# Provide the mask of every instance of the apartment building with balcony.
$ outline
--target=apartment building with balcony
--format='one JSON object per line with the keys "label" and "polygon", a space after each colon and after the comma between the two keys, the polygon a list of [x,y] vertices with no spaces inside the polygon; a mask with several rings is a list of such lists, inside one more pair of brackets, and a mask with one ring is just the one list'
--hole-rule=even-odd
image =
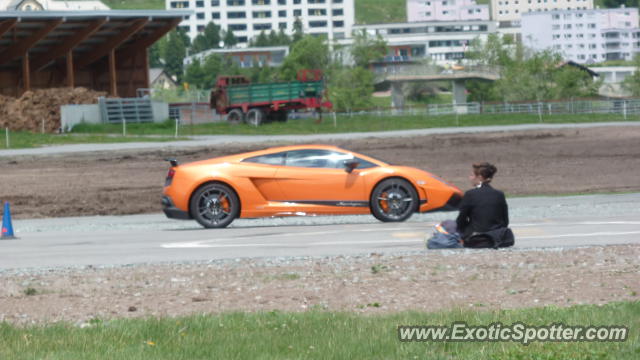
{"label": "apartment building with balcony", "polygon": [[638,8],[617,8],[616,9],[570,10],[528,13],[522,16],[522,40],[525,46],[537,50],[551,49],[563,55],[566,60],[571,60],[578,63],[596,63],[611,60],[631,60],[640,50],[640,34]]}
{"label": "apartment building with balcony", "polygon": [[490,20],[489,6],[476,4],[475,0],[406,0],[407,12],[407,22],[413,22],[436,21],[456,21],[479,20]]}
{"label": "apartment building with balcony", "polygon": [[[496,32],[496,23],[491,21],[442,21],[398,23],[363,25],[354,25],[353,29],[354,33],[363,31],[373,37],[380,35],[387,43],[389,51],[383,62],[388,64],[420,61],[424,59],[428,59],[438,64],[451,64],[463,59],[471,41],[477,38],[485,42],[488,34]],[[348,46],[352,40],[348,39],[343,42]]]}
{"label": "apartment building with balcony", "polygon": [[494,21],[503,22],[510,22],[517,26],[523,15],[532,12],[546,12],[560,10],[589,10],[594,8],[594,0],[491,0],[491,17]]}
{"label": "apartment building with balcony", "polygon": [[240,46],[246,46],[250,39],[257,36],[263,31],[267,32],[284,30],[288,34],[292,34],[295,20],[300,18],[305,34],[324,35],[330,40],[347,38],[351,32],[355,17],[354,8],[354,0],[166,0],[166,9],[189,9],[195,13],[179,24],[193,40],[205,27],[211,20],[226,31],[231,30],[238,39]]}

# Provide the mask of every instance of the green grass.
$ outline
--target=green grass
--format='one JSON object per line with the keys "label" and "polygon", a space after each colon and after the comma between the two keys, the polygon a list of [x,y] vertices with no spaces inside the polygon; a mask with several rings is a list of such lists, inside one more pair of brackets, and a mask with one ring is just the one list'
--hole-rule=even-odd
{"label": "green grass", "polygon": [[[91,326],[83,329],[63,323],[22,328],[0,323],[0,358],[5,360],[22,359],[62,359],[66,360],[115,359],[376,359],[613,359],[637,359],[640,355],[640,301],[603,305],[576,306],[568,308],[547,307],[504,311],[458,310],[435,313],[406,312],[387,315],[363,315],[327,312],[317,309],[302,313],[265,312],[261,313],[230,313],[219,315],[204,315],[181,318],[141,319],[103,321],[96,319],[90,321]],[[590,342],[534,343],[526,345],[510,342],[488,342],[466,343],[454,342],[400,343],[397,337],[397,325],[448,325],[459,320],[474,325],[488,325],[496,321],[506,325],[518,322],[533,325],[549,325],[561,322],[570,325],[622,325],[631,329],[627,342]]]}
{"label": "green grass", "polygon": [[106,5],[113,9],[124,9],[128,10],[143,9],[165,9],[165,0],[100,0]]}
{"label": "green grass", "polygon": [[406,0],[355,0],[355,20],[356,24],[370,24],[391,23],[406,22]]}
{"label": "green grass", "polygon": [[[495,115],[491,114],[473,115],[461,115],[457,117],[453,115],[429,116],[420,115],[392,116],[373,116],[367,115],[337,116],[335,127],[331,114],[324,114],[324,121],[318,124],[312,119],[292,119],[285,123],[267,123],[258,127],[247,125],[232,125],[224,122],[195,125],[181,125],[179,132],[180,136],[195,135],[218,135],[222,134],[245,135],[273,135],[360,132],[400,130],[444,127],[528,124],[539,123],[538,115],[522,114],[515,114]],[[583,114],[579,115],[543,115],[543,123],[573,123],[619,121],[623,120],[622,115],[610,114]],[[149,124],[147,128],[143,126],[137,127],[131,126],[126,129],[132,134],[152,134],[170,136],[175,132],[173,125]],[[110,133],[117,134],[122,131],[120,125],[85,125],[74,128],[74,132],[83,133]]]}

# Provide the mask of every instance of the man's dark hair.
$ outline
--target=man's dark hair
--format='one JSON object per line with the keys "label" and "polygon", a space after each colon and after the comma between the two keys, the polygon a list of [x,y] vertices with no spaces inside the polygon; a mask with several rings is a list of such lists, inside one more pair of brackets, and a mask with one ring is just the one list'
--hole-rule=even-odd
{"label": "man's dark hair", "polygon": [[485,180],[485,184],[490,182],[497,171],[497,168],[493,165],[487,162],[482,162],[480,163],[475,163],[471,166],[473,166],[473,171],[476,176],[478,175],[482,176]]}

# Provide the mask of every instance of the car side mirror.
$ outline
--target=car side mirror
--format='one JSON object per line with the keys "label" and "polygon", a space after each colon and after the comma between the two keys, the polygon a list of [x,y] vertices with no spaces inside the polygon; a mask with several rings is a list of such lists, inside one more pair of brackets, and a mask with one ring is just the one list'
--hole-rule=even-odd
{"label": "car side mirror", "polygon": [[357,160],[353,159],[349,160],[346,160],[344,163],[345,166],[345,170],[347,173],[351,173],[354,169],[358,167],[360,164]]}

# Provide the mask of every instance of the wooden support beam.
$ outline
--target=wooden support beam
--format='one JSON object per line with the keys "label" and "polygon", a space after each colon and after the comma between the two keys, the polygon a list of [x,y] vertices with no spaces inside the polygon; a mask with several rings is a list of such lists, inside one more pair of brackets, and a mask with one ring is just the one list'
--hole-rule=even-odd
{"label": "wooden support beam", "polygon": [[147,50],[146,49],[152,45],[167,33],[175,28],[182,20],[181,18],[177,19],[173,19],[163,26],[157,29],[151,34],[140,39],[118,51],[119,58],[129,58],[133,56],[133,54],[143,49]]}
{"label": "wooden support beam", "polygon": [[150,87],[149,70],[149,61],[148,54],[147,50],[142,52],[143,56],[143,62],[144,70],[143,75],[145,87],[149,88]]}
{"label": "wooden support beam", "polygon": [[140,19],[134,21],[117,35],[110,38],[104,43],[92,49],[76,64],[77,68],[82,68],[99,60],[113,51],[133,35],[139,31],[148,23],[149,19]]}
{"label": "wooden support beam", "polygon": [[109,75],[110,91],[110,95],[116,97],[118,96],[117,89],[117,80],[116,65],[115,50],[112,49],[109,53],[108,57]]}
{"label": "wooden support beam", "polygon": [[73,55],[72,50],[69,50],[66,57],[66,72],[67,86],[71,88],[75,88],[75,75],[73,63]]}
{"label": "wooden support beam", "polygon": [[0,37],[13,28],[17,23],[17,19],[10,19],[8,20],[7,20],[0,22]]}
{"label": "wooden support beam", "polygon": [[71,36],[61,43],[49,49],[42,55],[33,61],[32,68],[35,71],[39,71],[46,67],[50,62],[60,57],[64,56],[79,44],[95,33],[108,21],[107,18],[102,18],[91,22],[87,26],[82,29],[77,31]]}
{"label": "wooden support beam", "polygon": [[23,56],[22,59],[22,70],[23,88],[24,92],[29,91],[31,88],[29,59],[29,55],[27,51]]}
{"label": "wooden support beam", "polygon": [[0,65],[4,64],[16,58],[25,54],[32,46],[45,37],[59,25],[63,22],[63,19],[57,19],[45,22],[45,26],[28,37],[15,42],[12,46],[0,53]]}

